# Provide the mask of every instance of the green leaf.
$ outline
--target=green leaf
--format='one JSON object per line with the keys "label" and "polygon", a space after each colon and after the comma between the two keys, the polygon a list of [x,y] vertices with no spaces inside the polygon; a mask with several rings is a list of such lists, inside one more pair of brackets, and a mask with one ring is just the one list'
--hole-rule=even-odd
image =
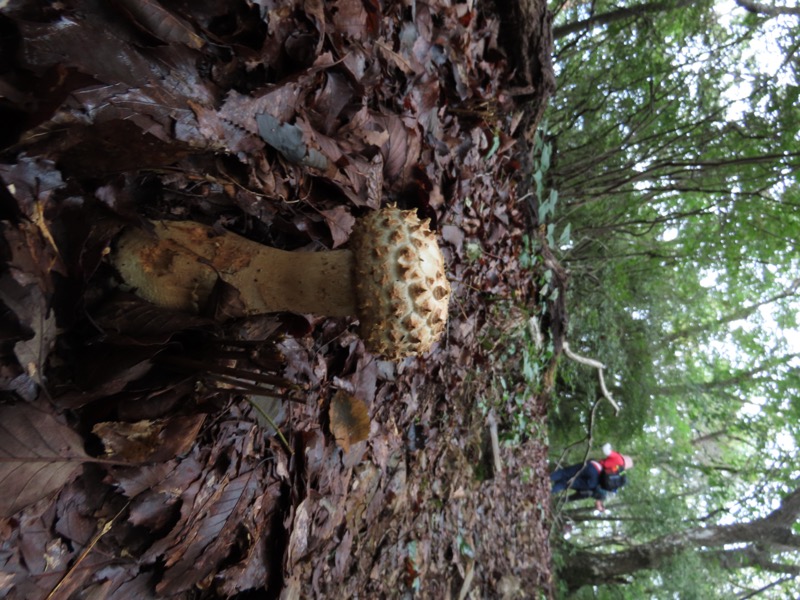
{"label": "green leaf", "polygon": [[550,166],[552,150],[552,146],[548,143],[543,145],[540,160],[540,168],[542,172],[546,172],[549,170]]}
{"label": "green leaf", "polygon": [[560,236],[559,241],[559,247],[565,247],[570,243],[571,225],[569,222],[564,228]]}

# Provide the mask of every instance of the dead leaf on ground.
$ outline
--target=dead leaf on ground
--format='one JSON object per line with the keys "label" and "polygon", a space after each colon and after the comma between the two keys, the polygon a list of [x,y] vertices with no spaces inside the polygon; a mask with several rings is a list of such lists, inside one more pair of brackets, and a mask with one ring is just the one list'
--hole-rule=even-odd
{"label": "dead leaf on ground", "polygon": [[13,226],[6,222],[2,223],[2,234],[11,252],[11,256],[8,262],[9,272],[21,286],[36,285],[45,293],[49,294],[53,291],[52,272],[63,274],[67,273],[62,261],[56,253],[54,247],[49,244],[43,236],[40,229],[34,223],[23,223]]}
{"label": "dead leaf on ground", "polygon": [[321,213],[325,218],[330,229],[334,248],[338,247],[346,243],[350,236],[355,220],[351,213],[343,206],[338,206],[330,210],[326,210]]}
{"label": "dead leaf on ground", "polygon": [[191,589],[217,570],[218,566],[227,558],[232,547],[237,541],[237,531],[246,511],[252,508],[251,504],[260,484],[259,478],[253,471],[243,474],[230,481],[220,482],[209,497],[204,494],[190,498],[183,497],[184,501],[194,501],[191,517],[182,521],[183,527],[177,527],[172,538],[176,543],[165,553],[166,569],[163,579],[156,587],[157,593],[167,596]]}
{"label": "dead leaf on ground", "polygon": [[77,475],[82,463],[90,459],[83,450],[83,441],[78,434],[55,419],[52,414],[26,404],[0,406],[0,482],[3,492],[0,496],[0,516],[9,517],[23,508],[43,498],[59,489]]}
{"label": "dead leaf on ground", "polygon": [[229,597],[233,597],[247,590],[263,588],[273,570],[281,569],[274,546],[268,542],[272,528],[276,526],[274,521],[264,516],[277,510],[281,486],[279,482],[273,482],[258,496],[253,500],[253,505],[259,509],[251,512],[245,519],[245,523],[253,540],[252,544],[238,563],[227,568],[216,576],[222,582],[219,591]]}
{"label": "dead leaf on ground", "polygon": [[158,2],[150,0],[116,0],[116,4],[123,12],[127,14],[136,25],[151,35],[165,42],[183,44],[191,48],[199,50],[205,45],[204,40],[196,33],[188,22],[162,7]]}
{"label": "dead leaf on ground", "polygon": [[166,419],[144,420],[131,423],[123,422],[105,422],[97,423],[92,430],[102,441],[107,457],[132,463],[161,462],[182,454],[189,450],[195,440],[205,418],[203,414],[188,416],[178,416]]}
{"label": "dead leaf on ground", "polygon": [[276,427],[280,427],[287,417],[287,411],[285,406],[285,402],[278,398],[267,396],[253,394],[248,396],[248,400],[255,409],[254,414],[259,424],[269,437],[278,434]]}
{"label": "dead leaf on ground", "polygon": [[14,346],[14,353],[20,365],[28,377],[42,387],[44,366],[56,340],[57,332],[55,316],[48,306],[47,300],[39,287],[32,285],[22,289],[9,278],[4,277],[0,285],[0,295],[4,304],[14,313],[21,324],[31,332],[30,337],[16,342]]}
{"label": "dead leaf on ground", "polygon": [[214,323],[208,319],[175,310],[165,309],[145,301],[132,294],[119,292],[93,316],[94,322],[103,329],[105,333],[126,336],[143,344],[162,344],[168,342],[176,333],[190,329],[206,329]]}
{"label": "dead leaf on ground", "polygon": [[309,506],[313,501],[309,498],[305,498],[295,510],[294,518],[291,524],[291,533],[286,553],[286,562],[289,569],[296,564],[308,551],[310,533],[312,522]]}
{"label": "dead leaf on ground", "polygon": [[269,113],[265,113],[256,116],[260,135],[265,142],[277,150],[289,160],[295,163],[325,171],[328,167],[329,163],[326,157],[316,149],[309,146],[304,139],[302,130],[296,125],[281,122]]}
{"label": "dead leaf on ground", "polygon": [[363,401],[340,390],[335,395],[331,401],[329,413],[331,431],[335,438],[338,445],[343,449],[345,453],[349,452],[351,445],[367,439],[369,435],[370,423],[367,406]]}

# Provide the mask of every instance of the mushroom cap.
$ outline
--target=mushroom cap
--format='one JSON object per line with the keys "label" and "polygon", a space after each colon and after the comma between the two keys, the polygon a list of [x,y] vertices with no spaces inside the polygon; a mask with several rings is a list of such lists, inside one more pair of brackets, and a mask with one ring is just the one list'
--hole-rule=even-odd
{"label": "mushroom cap", "polygon": [[407,212],[391,206],[372,213],[356,222],[351,239],[358,318],[360,322],[360,334],[368,350],[394,360],[426,352],[441,336],[446,328],[450,287],[445,274],[443,256],[427,220],[422,222],[413,210]]}

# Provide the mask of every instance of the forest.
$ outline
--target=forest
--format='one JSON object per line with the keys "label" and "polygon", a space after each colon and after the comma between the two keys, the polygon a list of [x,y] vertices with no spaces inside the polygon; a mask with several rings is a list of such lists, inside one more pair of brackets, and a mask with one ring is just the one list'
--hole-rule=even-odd
{"label": "forest", "polygon": [[609,440],[636,458],[628,483],[605,514],[564,504],[557,513],[553,541],[562,592],[581,598],[788,598],[800,595],[800,472],[797,467],[800,412],[800,254],[800,200],[799,7],[784,2],[670,2],[553,4],[557,87],[542,134],[553,151],[541,180],[554,202],[549,220],[559,244],[558,258],[569,272],[569,343],[575,351],[603,362],[609,392],[620,411],[604,398],[595,370],[571,361],[560,362],[556,394],[548,412],[551,459],[579,461]]}

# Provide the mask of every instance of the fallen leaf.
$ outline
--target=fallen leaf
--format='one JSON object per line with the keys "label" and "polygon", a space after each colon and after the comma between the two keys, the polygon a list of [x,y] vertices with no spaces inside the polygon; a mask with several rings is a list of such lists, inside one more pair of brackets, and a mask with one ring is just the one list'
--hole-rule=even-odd
{"label": "fallen leaf", "polygon": [[108,21],[94,21],[63,16],[53,23],[18,22],[24,42],[21,52],[21,62],[33,70],[45,68],[58,64],[77,67],[82,72],[92,74],[101,81],[112,82],[123,81],[134,86],[153,77],[153,66],[134,46],[118,35],[118,28],[110,27]]}
{"label": "fallen leaf", "polygon": [[0,482],[3,492],[0,496],[0,516],[7,517],[58,490],[76,476],[83,462],[90,460],[83,450],[83,441],[79,435],[55,419],[54,415],[26,404],[0,406]]}
{"label": "fallen leaf", "polygon": [[165,309],[145,301],[133,294],[119,293],[101,307],[93,316],[94,321],[108,334],[112,333],[131,337],[141,344],[162,344],[168,342],[176,333],[190,329],[208,328],[213,322],[208,319],[175,310]]}
{"label": "fallen leaf", "polygon": [[102,422],[95,425],[92,431],[102,441],[107,457],[132,463],[161,462],[187,452],[195,440],[205,418],[203,414],[188,416],[178,416],[166,419],[144,420],[131,423],[123,422]]}
{"label": "fallen leaf", "polygon": [[280,556],[282,549],[277,549],[268,541],[273,528],[277,525],[274,519],[267,518],[266,514],[279,510],[279,502],[281,494],[281,484],[275,481],[266,488],[260,496],[256,497],[253,503],[254,508],[244,520],[253,539],[253,543],[238,563],[217,573],[215,577],[220,582],[219,591],[225,597],[233,597],[246,590],[263,588],[272,572],[280,568]]}
{"label": "fallen leaf", "polygon": [[164,8],[156,0],[114,0],[116,4],[143,30],[162,41],[169,43],[180,43],[197,50],[202,49],[205,44],[204,40],[194,32],[191,25],[187,22]]}
{"label": "fallen leaf", "polygon": [[333,135],[340,115],[345,107],[353,100],[354,92],[348,81],[343,75],[332,72],[326,73],[325,85],[312,100],[309,114],[315,114],[314,123],[324,135]]}
{"label": "fallen leaf", "polygon": [[349,239],[355,220],[349,210],[343,206],[338,206],[333,209],[321,211],[330,229],[333,242],[333,248],[343,245]]}
{"label": "fallen leaf", "polygon": [[347,567],[351,558],[351,552],[353,544],[353,533],[351,529],[346,530],[341,542],[337,547],[334,558],[334,568],[332,572],[333,581],[342,581],[345,576]]}
{"label": "fallen leaf", "polygon": [[345,453],[349,452],[351,445],[367,439],[369,435],[370,424],[367,406],[363,401],[340,390],[333,397],[329,411],[330,427],[338,445],[343,449]]}
{"label": "fallen leaf", "polygon": [[462,247],[464,242],[465,236],[464,232],[460,228],[450,225],[446,225],[442,227],[441,234],[442,238],[456,249],[456,251],[460,253]]}
{"label": "fallen leaf", "polygon": [[335,3],[336,9],[332,19],[335,31],[358,40],[365,40],[373,37],[377,31],[380,21],[380,7],[378,3],[347,0],[341,0]]}
{"label": "fallen leaf", "polygon": [[312,522],[309,510],[309,506],[313,501],[309,498],[305,498],[296,509],[293,521],[291,525],[291,533],[286,554],[286,562],[291,567],[305,555],[308,551],[310,531]]}
{"label": "fallen leaf", "polygon": [[255,408],[254,414],[259,424],[266,433],[270,437],[278,433],[275,427],[279,427],[286,419],[287,412],[285,408],[285,402],[277,398],[271,396],[255,395],[248,395],[248,400]]}
{"label": "fallen leaf", "polygon": [[380,148],[384,161],[385,178],[400,186],[405,185],[411,178],[411,171],[413,167],[419,160],[421,149],[421,144],[419,133],[404,120],[395,115],[389,114],[375,115],[375,122],[379,124],[388,132],[388,136]]}
{"label": "fallen leaf", "polygon": [[67,274],[60,258],[54,254],[53,248],[49,246],[41,234],[40,230],[32,223],[22,223],[17,226],[12,226],[4,222],[2,226],[2,234],[11,251],[11,256],[8,261],[9,273],[22,286],[36,285],[45,293],[50,294],[53,288],[52,279],[52,272]]}
{"label": "fallen leaf", "polygon": [[43,386],[43,374],[45,362],[53,347],[57,335],[55,315],[49,309],[46,301],[40,289],[35,286],[26,287],[27,297],[23,302],[16,302],[9,297],[4,295],[3,300],[17,315],[20,321],[32,331],[33,335],[28,339],[16,342],[14,346],[14,353],[20,365],[28,376],[39,385]]}
{"label": "fallen leaf", "polygon": [[243,474],[230,481],[219,482],[209,497],[204,494],[193,498],[183,497],[184,502],[193,501],[191,517],[183,521],[184,526],[174,529],[176,544],[165,553],[166,572],[156,588],[159,595],[169,596],[191,589],[217,570],[219,565],[227,558],[230,550],[236,541],[236,532],[245,513],[251,506],[259,485],[259,479],[252,471]]}
{"label": "fallen leaf", "polygon": [[243,318],[246,314],[246,309],[239,290],[236,287],[225,281],[220,277],[218,277],[212,289],[205,306],[202,311],[202,314],[216,321],[221,322]]}
{"label": "fallen leaf", "polygon": [[322,170],[326,170],[329,164],[327,158],[317,150],[308,146],[305,141],[301,129],[294,124],[282,123],[270,114],[264,113],[256,116],[260,136],[268,144],[277,150],[289,160],[297,164]]}
{"label": "fallen leaf", "polygon": [[65,185],[60,171],[55,168],[55,164],[51,160],[26,156],[20,156],[14,165],[0,164],[0,177],[18,204],[20,211],[34,222],[37,216],[41,217],[43,208],[52,203],[54,195]]}
{"label": "fallen leaf", "polygon": [[141,494],[153,492],[158,493],[171,493],[176,499],[197,480],[201,473],[202,466],[192,455],[182,460],[173,460],[162,463],[132,467],[112,468],[111,474],[117,485],[125,496],[132,499]]}

